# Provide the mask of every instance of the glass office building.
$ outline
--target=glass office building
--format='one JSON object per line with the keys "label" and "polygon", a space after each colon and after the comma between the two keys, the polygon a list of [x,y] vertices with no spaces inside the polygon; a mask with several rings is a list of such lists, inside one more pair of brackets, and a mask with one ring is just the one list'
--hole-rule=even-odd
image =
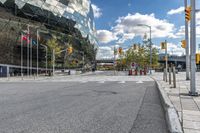
{"label": "glass office building", "polygon": [[[39,44],[44,44],[47,40],[53,36],[57,36],[57,38],[64,38],[67,36],[71,36],[73,45],[81,50],[80,47],[83,48],[86,43],[92,50],[97,48],[97,43],[93,11],[90,0],[0,0],[0,63],[0,75],[4,75],[9,71],[7,66],[18,68],[20,66],[21,54],[21,47],[20,42],[21,32],[26,32],[36,42],[38,41],[36,36],[38,29],[45,32],[40,33],[41,40],[40,40]],[[31,55],[27,52],[26,48],[28,44],[23,45],[23,60],[24,58],[23,67],[30,67],[30,61],[29,63],[30,55],[33,60],[31,65],[34,69],[36,58],[34,46],[32,50],[33,54]],[[44,66],[44,62],[45,55],[44,50],[40,45],[39,54],[40,68]],[[62,45],[68,41],[65,39],[61,39],[59,41]],[[87,55],[87,49],[86,54]]]}

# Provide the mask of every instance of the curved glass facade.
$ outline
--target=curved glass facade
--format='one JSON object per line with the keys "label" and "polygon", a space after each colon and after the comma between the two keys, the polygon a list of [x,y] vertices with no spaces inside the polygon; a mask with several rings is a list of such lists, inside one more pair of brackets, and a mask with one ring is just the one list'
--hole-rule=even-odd
{"label": "curved glass facade", "polygon": [[[51,62],[51,53],[50,51],[47,57],[46,56],[46,51],[42,45],[46,45],[49,39],[56,38],[58,45],[65,49],[70,45],[74,48],[74,52],[67,59],[64,52],[60,56],[56,58],[56,67],[59,68],[68,67],[67,65],[73,64],[73,60],[78,60],[81,67],[82,56],[84,56],[84,64],[91,64],[91,62],[95,60],[97,46],[97,42],[95,30],[94,17],[93,11],[90,0],[0,0],[0,70],[7,66],[10,66],[10,73],[18,74],[20,71],[20,66],[23,66],[23,73],[29,73],[28,71],[31,66],[34,72],[37,65],[37,58],[39,58],[39,67],[41,71],[42,71],[46,64],[46,58],[47,58],[49,65]],[[37,57],[37,42],[39,46],[38,50],[39,57]],[[2,74],[0,71],[0,78]],[[69,64],[65,64],[66,61]]]}
{"label": "curved glass facade", "polygon": [[4,5],[11,5],[11,3],[14,3],[17,7],[17,9],[21,11],[27,16],[33,18],[39,18],[44,21],[48,18],[51,22],[55,24],[55,25],[59,23],[62,25],[67,25],[67,20],[71,20],[75,23],[74,27],[79,30],[84,38],[88,36],[88,38],[92,44],[97,44],[96,34],[95,31],[94,16],[90,0],[0,0],[0,3]]}

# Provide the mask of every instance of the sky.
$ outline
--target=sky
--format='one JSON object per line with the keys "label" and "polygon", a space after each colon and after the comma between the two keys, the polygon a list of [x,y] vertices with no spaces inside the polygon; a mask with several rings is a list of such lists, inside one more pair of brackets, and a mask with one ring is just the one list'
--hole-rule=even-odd
{"label": "sky", "polygon": [[[185,22],[184,9],[184,0],[91,0],[94,12],[97,35],[99,42],[99,48],[97,58],[113,58],[113,47],[122,47],[125,51],[129,48],[135,43],[142,43],[145,33],[149,39],[149,28],[144,26],[136,26],[139,24],[145,24],[151,26],[152,30],[152,42],[154,47],[160,48],[160,43],[167,40],[168,44],[168,51],[170,54],[183,55],[185,51],[181,46],[181,42],[184,38],[184,26]],[[200,13],[196,13],[197,21],[197,44],[200,44]],[[196,0],[197,4],[197,8],[200,9],[200,0]],[[160,51],[161,54],[164,51]]]}

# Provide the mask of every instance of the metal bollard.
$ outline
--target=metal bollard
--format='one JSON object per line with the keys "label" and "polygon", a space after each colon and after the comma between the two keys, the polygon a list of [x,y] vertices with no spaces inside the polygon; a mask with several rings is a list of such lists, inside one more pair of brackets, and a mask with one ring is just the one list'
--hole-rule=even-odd
{"label": "metal bollard", "polygon": [[169,70],[165,69],[165,81],[168,82],[168,80],[167,75],[168,71]]}
{"label": "metal bollard", "polygon": [[165,81],[165,68],[163,71],[163,81]]}
{"label": "metal bollard", "polygon": [[8,82],[10,79],[10,72],[7,77]]}
{"label": "metal bollard", "polygon": [[174,88],[176,88],[176,70],[174,66],[173,67],[173,80]]}
{"label": "metal bollard", "polygon": [[169,67],[169,83],[171,86],[171,67]]}

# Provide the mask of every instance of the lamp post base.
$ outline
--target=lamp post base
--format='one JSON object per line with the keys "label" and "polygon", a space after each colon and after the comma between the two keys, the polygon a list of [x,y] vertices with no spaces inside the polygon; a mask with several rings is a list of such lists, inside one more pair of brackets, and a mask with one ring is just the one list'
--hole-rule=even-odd
{"label": "lamp post base", "polygon": [[189,96],[199,97],[197,96],[199,96],[198,92],[194,92],[196,93],[189,91]]}

